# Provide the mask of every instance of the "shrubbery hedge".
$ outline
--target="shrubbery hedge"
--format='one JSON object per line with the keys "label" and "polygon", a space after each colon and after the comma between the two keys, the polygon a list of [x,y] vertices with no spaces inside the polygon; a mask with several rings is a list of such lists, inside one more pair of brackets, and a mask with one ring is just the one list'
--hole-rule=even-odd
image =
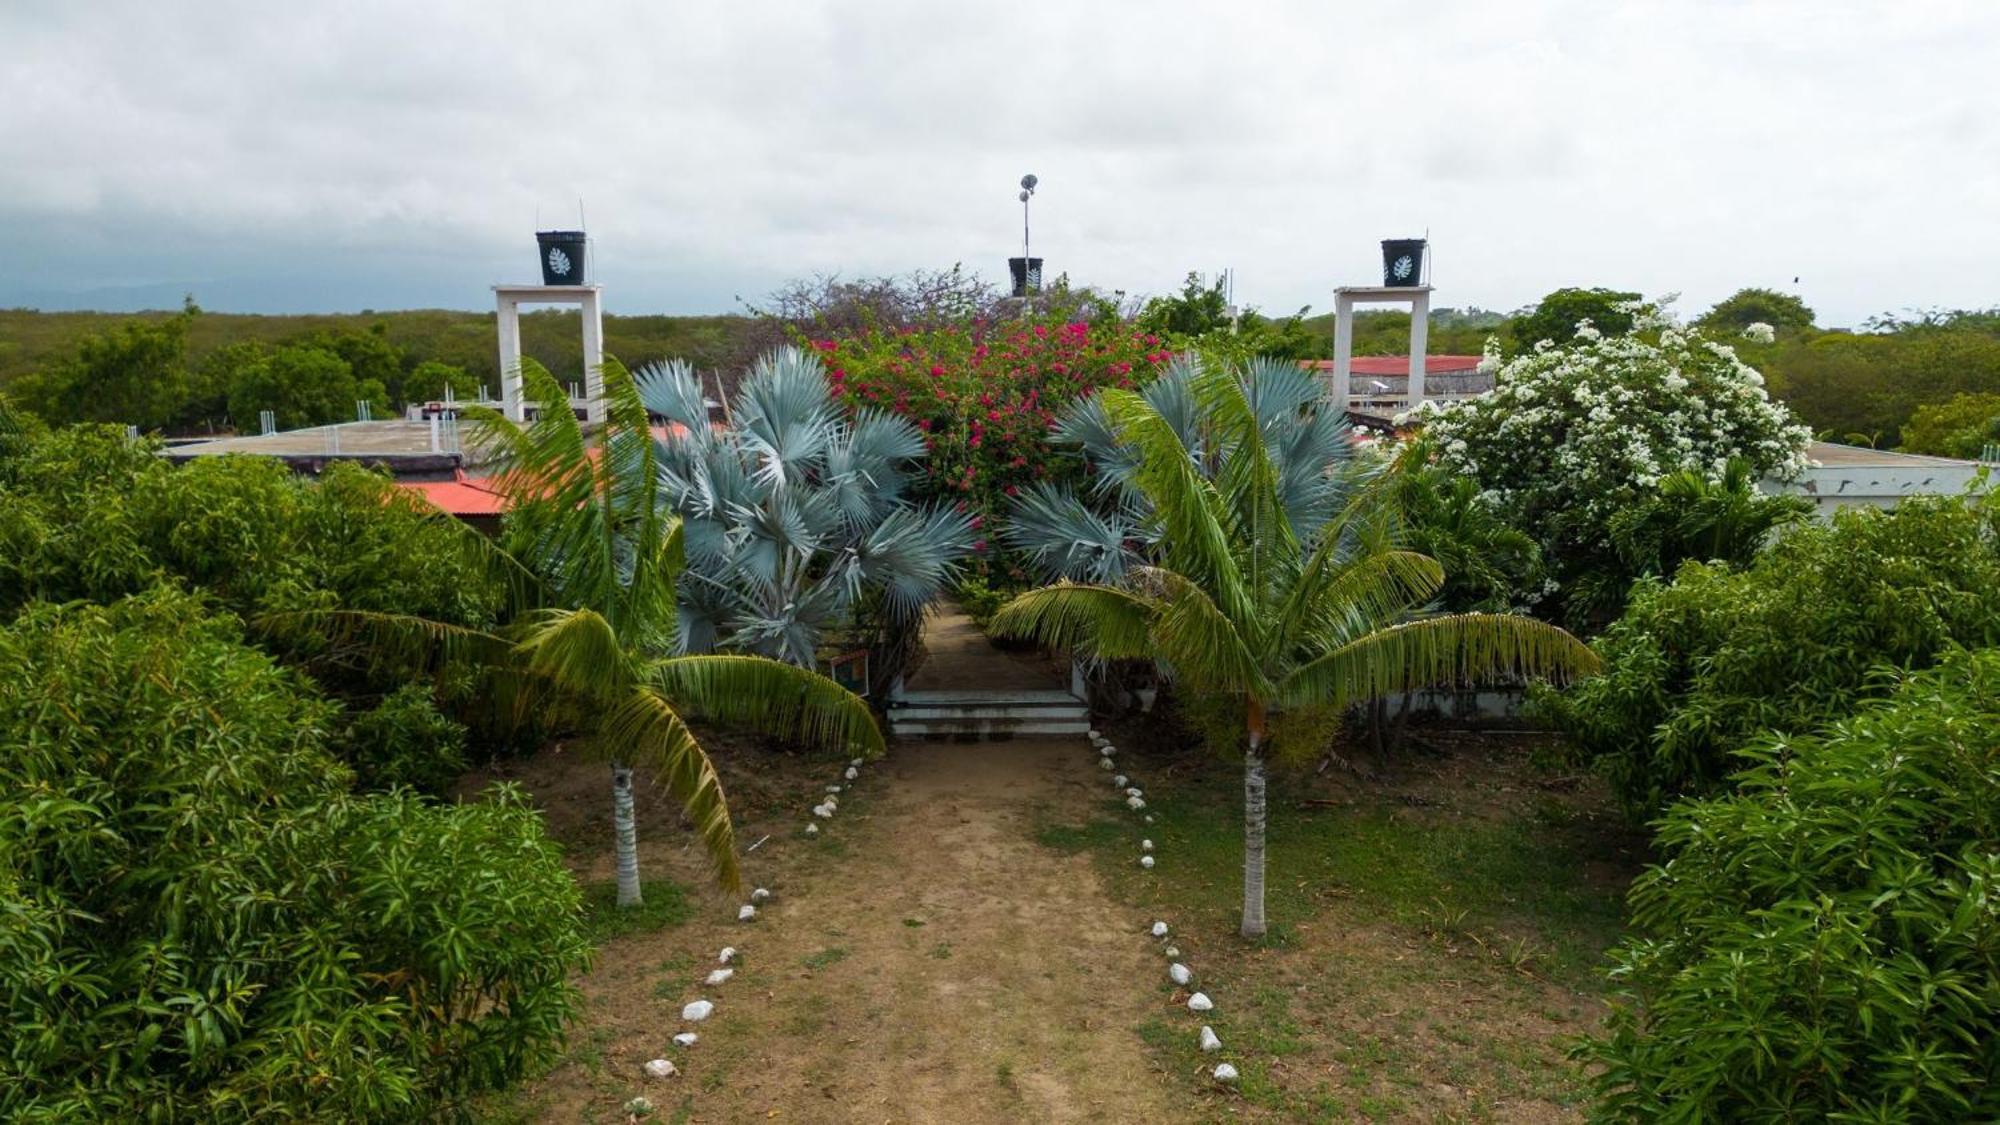
{"label": "shrubbery hedge", "polygon": [[1761,739],[1745,756],[1732,795],[1682,802],[1667,814],[1657,842],[1667,859],[1636,882],[1630,901],[1638,934],[1614,951],[1612,979],[1621,993],[1607,1029],[1578,1052],[1599,1067],[1600,1121],[1992,1121],[2000,1118],[2000,651],[1952,654],[1941,666],[1904,681],[1891,697],[1813,737]]}
{"label": "shrubbery hedge", "polygon": [[0,1120],[418,1120],[515,1076],[553,1050],[576,999],[566,977],[587,960],[578,892],[532,810],[507,790],[476,804],[440,807],[409,794],[352,796],[348,772],[324,750],[335,709],[304,681],[243,642],[234,618],[210,615],[199,597],[159,589],[109,605],[31,606],[0,632],[0,1027]]}
{"label": "shrubbery hedge", "polygon": [[1535,697],[1580,753],[1601,762],[1628,808],[1648,816],[1679,795],[1714,792],[1737,766],[1731,753],[1763,730],[1803,732],[1846,714],[1885,684],[1882,668],[1925,668],[1954,646],[2000,646],[2000,502],[1912,497],[1893,510],[1846,510],[1829,524],[1795,528],[1743,570],[1693,563],[1681,567],[1671,584],[1647,580],[1636,585],[1629,606],[1594,644],[1605,671],[1560,693],[1541,691]]}

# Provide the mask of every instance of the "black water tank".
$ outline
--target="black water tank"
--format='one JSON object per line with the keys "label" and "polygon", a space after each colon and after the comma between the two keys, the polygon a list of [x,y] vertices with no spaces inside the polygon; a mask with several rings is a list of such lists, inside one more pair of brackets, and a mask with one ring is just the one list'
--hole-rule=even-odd
{"label": "black water tank", "polygon": [[584,231],[537,231],[537,237],[540,249],[542,277],[545,285],[585,285],[586,250],[587,238]]}
{"label": "black water tank", "polygon": [[1381,241],[1383,260],[1383,284],[1388,287],[1417,287],[1422,284],[1424,255],[1426,247],[1426,239],[1395,239]]}
{"label": "black water tank", "polygon": [[1012,282],[1012,297],[1021,298],[1040,291],[1042,285],[1043,269],[1043,259],[1039,257],[1010,257],[1009,265]]}

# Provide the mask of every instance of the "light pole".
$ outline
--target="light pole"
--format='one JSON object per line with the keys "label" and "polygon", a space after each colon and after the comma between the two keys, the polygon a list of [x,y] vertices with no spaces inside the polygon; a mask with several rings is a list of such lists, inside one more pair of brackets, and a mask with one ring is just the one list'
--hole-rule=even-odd
{"label": "light pole", "polygon": [[1021,178],[1018,197],[1023,207],[1023,255],[1016,259],[1010,259],[1010,270],[1014,284],[1015,294],[1031,305],[1033,293],[1039,288],[1041,271],[1039,260],[1032,257],[1031,248],[1029,204],[1038,183],[1038,177],[1029,173]]}

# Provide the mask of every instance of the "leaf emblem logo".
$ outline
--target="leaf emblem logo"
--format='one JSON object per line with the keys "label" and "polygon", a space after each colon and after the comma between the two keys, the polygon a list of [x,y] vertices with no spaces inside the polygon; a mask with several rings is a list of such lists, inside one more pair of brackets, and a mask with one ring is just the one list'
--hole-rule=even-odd
{"label": "leaf emblem logo", "polygon": [[1404,280],[1409,277],[1413,269],[1413,262],[1410,256],[1405,255],[1398,258],[1393,264],[1392,269],[1394,276],[1397,280]]}
{"label": "leaf emblem logo", "polygon": [[568,255],[559,247],[551,247],[548,253],[548,263],[550,271],[554,274],[560,276],[567,276],[571,270],[571,261]]}

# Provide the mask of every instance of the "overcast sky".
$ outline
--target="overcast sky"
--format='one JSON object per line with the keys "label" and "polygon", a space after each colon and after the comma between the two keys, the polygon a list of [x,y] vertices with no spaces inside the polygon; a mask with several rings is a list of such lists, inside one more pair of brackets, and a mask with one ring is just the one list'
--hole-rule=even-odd
{"label": "overcast sky", "polygon": [[1330,307],[1332,287],[1379,279],[1378,239],[1430,232],[1439,304],[1510,309],[1570,283],[1679,293],[1691,313],[1745,284],[1793,288],[1835,326],[1890,309],[2000,305],[2000,1],[1436,0],[1430,3],[1069,2],[879,2],[343,3],[0,0],[0,306],[158,308],[189,288],[206,307],[249,312],[489,306],[491,283],[534,279],[536,226],[572,226],[581,196],[611,312],[724,312],[792,277],[966,265],[999,280],[1021,237],[1016,180],[1036,172],[1035,251],[1078,281],[1139,294],[1170,290],[1189,269],[1236,268],[1239,299],[1272,310]]}

